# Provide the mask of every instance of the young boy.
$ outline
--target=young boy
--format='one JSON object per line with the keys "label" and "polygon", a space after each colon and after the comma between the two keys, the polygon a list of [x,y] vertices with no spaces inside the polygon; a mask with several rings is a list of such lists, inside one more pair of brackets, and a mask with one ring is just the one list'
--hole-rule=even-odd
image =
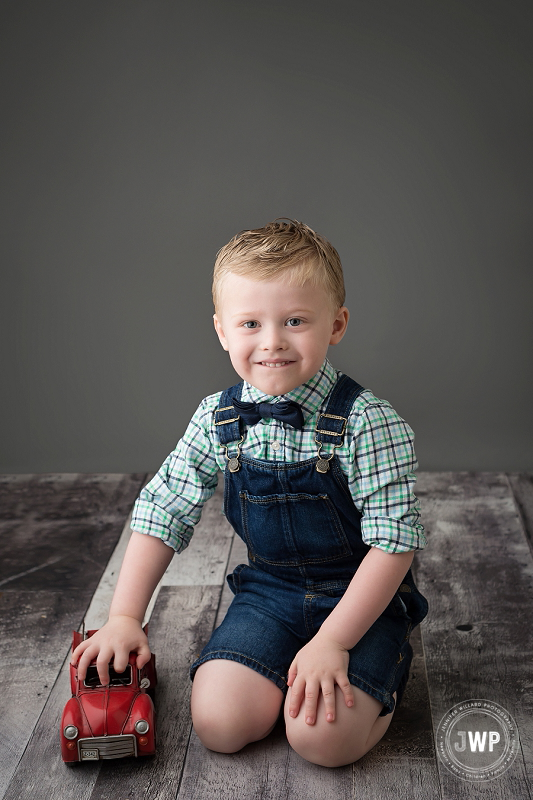
{"label": "young boy", "polygon": [[279,220],[260,229],[241,232],[219,252],[215,265],[213,287],[215,329],[242,382],[201,402],[182,440],[138,498],[133,515],[131,536],[106,625],[72,653],[82,677],[95,656],[101,680],[106,684],[110,661],[119,672],[125,668],[129,652],[137,651],[139,667],[148,661],[150,650],[141,625],[149,599],[174,554],[186,548],[203,505],[216,489],[218,470],[225,471],[225,515],[248,546],[248,564],[238,566],[228,580],[235,596],[225,618],[190,669],[193,682],[191,708],[194,729],[207,748],[228,753],[269,735],[284,707],[287,737],[292,747],[307,760],[330,767],[351,763],[366,753],[385,733],[406,683],[412,652],[408,634],[427,614],[427,604],[413,582],[410,569],[414,551],[426,545],[413,492],[415,461],[412,431],[390,406],[332,367],[326,356],[329,345],[337,344],[345,334],[349,313],[344,304],[344,284],[339,255],[330,243],[301,222]]}

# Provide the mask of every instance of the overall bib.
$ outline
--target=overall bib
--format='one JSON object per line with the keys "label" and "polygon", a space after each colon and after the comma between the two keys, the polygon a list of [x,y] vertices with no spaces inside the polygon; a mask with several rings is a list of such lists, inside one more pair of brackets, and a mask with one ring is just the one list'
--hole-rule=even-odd
{"label": "overall bib", "polygon": [[[246,427],[232,405],[233,399],[241,400],[242,382],[223,392],[214,418],[220,442],[226,449],[224,508],[226,517],[248,548],[248,564],[240,564],[227,579],[234,596],[225,618],[191,668],[191,678],[202,663],[212,659],[231,659],[249,667],[271,680],[285,693],[289,667],[298,651],[312,638],[343,595],[359,565],[370,548],[361,537],[361,514],[354,505],[347,481],[335,452],[344,445],[344,430],[353,402],[363,388],[346,375],[340,375],[333,389],[325,411],[319,415],[316,427],[317,457],[294,463],[261,461],[240,454],[240,446],[246,433]],[[349,681],[383,703],[382,716],[394,710],[393,692],[400,699],[407,679],[412,653],[409,637],[412,630],[427,614],[427,602],[417,589],[409,569],[388,607],[349,653]]]}

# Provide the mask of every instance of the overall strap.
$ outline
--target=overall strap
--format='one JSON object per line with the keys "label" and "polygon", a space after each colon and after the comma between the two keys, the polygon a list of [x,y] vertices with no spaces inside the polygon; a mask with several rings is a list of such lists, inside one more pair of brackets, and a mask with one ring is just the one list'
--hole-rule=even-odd
{"label": "overall strap", "polygon": [[234,399],[240,400],[243,386],[243,380],[237,384],[223,391],[220,398],[218,407],[214,412],[214,422],[220,443],[224,446],[242,439],[241,423],[241,419],[232,404]]}
{"label": "overall strap", "polygon": [[323,444],[332,444],[336,447],[342,446],[347,421],[354,402],[357,397],[365,388],[348,376],[343,374],[339,377],[331,394],[325,411],[319,415],[316,426],[315,439],[319,446]]}

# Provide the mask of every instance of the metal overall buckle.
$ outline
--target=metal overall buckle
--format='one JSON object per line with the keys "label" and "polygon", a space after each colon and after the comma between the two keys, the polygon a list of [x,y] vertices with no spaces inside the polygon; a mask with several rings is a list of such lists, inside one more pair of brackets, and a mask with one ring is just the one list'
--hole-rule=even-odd
{"label": "metal overall buckle", "polygon": [[228,445],[222,445],[225,451],[225,456],[227,460],[227,464],[230,472],[234,473],[240,470],[240,466],[239,457],[241,452],[240,445],[244,441],[244,436],[241,436],[241,439],[236,443],[237,451],[236,456],[230,456],[228,453]]}
{"label": "metal overall buckle", "polygon": [[[328,472],[330,466],[329,462],[333,459],[335,449],[342,446],[343,442],[342,440],[347,424],[347,418],[341,416],[325,413],[321,413],[318,418],[315,433],[341,437],[340,444],[333,444],[333,451],[329,457],[325,457],[321,455],[321,451],[323,443],[318,440],[315,434],[315,441],[318,445],[316,471],[323,474]],[[318,428],[319,421],[321,417],[329,418],[343,421],[341,432]]]}
{"label": "metal overall buckle", "polygon": [[[223,444],[221,445],[224,449],[229,471],[233,473],[238,471],[240,468],[239,455],[240,457],[240,445],[244,439],[242,435],[240,439],[237,443],[237,452],[236,456],[229,456],[228,451],[228,446]],[[214,410],[215,420],[214,424],[216,426],[228,424],[238,421],[240,419],[239,415],[227,420],[216,421],[216,414],[225,411],[235,408],[231,405],[226,407],[220,408]]]}

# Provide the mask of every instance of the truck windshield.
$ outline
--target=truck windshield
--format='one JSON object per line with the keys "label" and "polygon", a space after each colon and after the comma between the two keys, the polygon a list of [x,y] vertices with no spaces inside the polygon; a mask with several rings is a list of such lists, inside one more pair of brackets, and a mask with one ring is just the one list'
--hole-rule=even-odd
{"label": "truck windshield", "polygon": [[[128,665],[123,673],[116,672],[112,666],[109,666],[110,686],[121,686],[130,685],[132,681],[131,665]],[[85,687],[90,688],[100,687],[101,685],[96,666],[94,665],[88,667],[86,676],[84,682]]]}

